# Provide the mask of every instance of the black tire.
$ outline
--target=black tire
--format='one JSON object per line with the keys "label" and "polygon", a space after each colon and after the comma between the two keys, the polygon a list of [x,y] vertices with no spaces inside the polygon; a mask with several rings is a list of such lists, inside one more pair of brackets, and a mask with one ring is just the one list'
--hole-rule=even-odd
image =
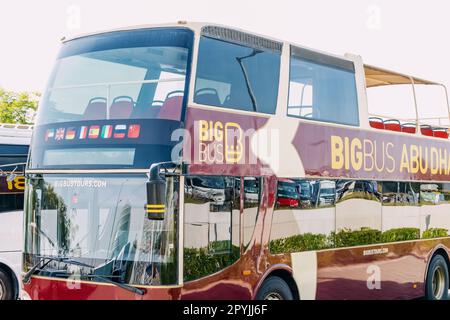
{"label": "black tire", "polygon": [[279,277],[275,276],[271,276],[265,280],[261,286],[256,296],[256,300],[293,300],[293,295],[288,285],[284,280]]}
{"label": "black tire", "polygon": [[9,276],[8,273],[1,269],[0,270],[0,300],[12,300],[14,296],[14,289],[12,280]]}
{"label": "black tire", "polygon": [[448,300],[449,278],[448,267],[445,259],[441,255],[437,255],[432,258],[429,266],[427,274],[426,285],[426,300]]}

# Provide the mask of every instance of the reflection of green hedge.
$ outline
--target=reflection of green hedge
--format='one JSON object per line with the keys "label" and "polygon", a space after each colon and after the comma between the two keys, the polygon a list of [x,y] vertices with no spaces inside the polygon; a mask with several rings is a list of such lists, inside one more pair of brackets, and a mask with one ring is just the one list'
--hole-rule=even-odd
{"label": "reflection of green hedge", "polygon": [[[387,243],[420,239],[420,229],[416,228],[405,228],[391,229],[384,232],[369,228],[362,228],[358,230],[343,229],[338,232],[331,232],[329,236],[322,234],[314,234],[308,233],[270,241],[270,251],[275,254],[317,250],[329,248],[349,247],[361,245],[367,245],[381,243]],[[447,230],[443,229],[430,229],[431,232],[427,233],[430,237],[447,236]],[[424,239],[426,232],[424,232]]]}
{"label": "reflection of green hedge", "polygon": [[443,228],[432,228],[423,232],[422,237],[422,238],[427,239],[432,238],[447,237],[448,235],[448,230]]}
{"label": "reflection of green hedge", "polygon": [[213,253],[220,252],[226,252],[230,250],[230,244],[231,244],[229,240],[225,240],[221,241],[216,241],[212,242],[209,244],[209,248],[210,252],[215,252]]}
{"label": "reflection of green hedge", "polygon": [[384,243],[403,241],[413,240],[420,239],[420,229],[416,228],[399,228],[397,229],[391,229],[384,232],[383,231],[381,242]]}
{"label": "reflection of green hedge", "polygon": [[336,233],[334,232],[331,233],[331,237],[334,239],[334,247],[346,247],[358,245],[362,245],[378,243],[381,241],[381,235],[382,235],[381,231],[368,228],[362,228],[359,230],[355,230],[343,229]]}
{"label": "reflection of green hedge", "polygon": [[288,253],[302,251],[306,251],[322,249],[330,247],[329,239],[326,235],[322,234],[317,234],[307,233],[305,234],[292,236],[287,238],[277,239],[270,242],[270,251],[273,253]]}
{"label": "reflection of green hedge", "polygon": [[240,253],[240,248],[236,246],[232,246],[231,250],[226,253],[215,254],[210,252],[207,248],[201,248],[197,249],[193,248],[184,248],[184,280],[187,281],[194,280],[221,270],[238,260]]}

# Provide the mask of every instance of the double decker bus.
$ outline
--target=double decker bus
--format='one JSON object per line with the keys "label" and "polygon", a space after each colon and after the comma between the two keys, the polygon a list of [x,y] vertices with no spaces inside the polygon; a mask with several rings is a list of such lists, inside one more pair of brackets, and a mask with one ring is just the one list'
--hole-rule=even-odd
{"label": "double decker bus", "polygon": [[[420,117],[418,87],[436,87],[447,93],[443,85],[364,64],[358,55],[337,56],[237,29],[212,24],[179,22],[174,24],[136,27],[65,39],[47,88],[40,105],[26,172],[23,273],[24,296],[36,299],[403,299],[421,297],[445,299],[449,290],[450,160],[448,136],[449,99],[445,100],[445,118]],[[412,119],[390,118],[369,111],[367,94],[370,90],[408,85],[414,100],[409,106],[416,114]]]}
{"label": "double decker bus", "polygon": [[27,125],[0,124],[0,300],[18,299],[21,286],[21,264],[23,245],[23,209],[25,182],[24,173],[25,165],[27,160],[29,144],[30,144],[32,127]]}

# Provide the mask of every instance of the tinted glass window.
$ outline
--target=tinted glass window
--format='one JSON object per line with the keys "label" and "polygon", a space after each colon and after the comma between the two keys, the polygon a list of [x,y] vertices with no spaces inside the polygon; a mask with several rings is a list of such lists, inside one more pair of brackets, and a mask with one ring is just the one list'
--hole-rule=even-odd
{"label": "tinted glass window", "polygon": [[415,183],[393,182],[383,182],[383,206],[414,206],[419,204],[419,184]]}
{"label": "tinted glass window", "polygon": [[24,198],[23,194],[1,194],[0,192],[0,213],[2,212],[15,211],[23,210],[23,204]]}
{"label": "tinted glass window", "polygon": [[272,253],[283,253],[385,243],[416,240],[422,238],[449,237],[450,225],[450,216],[447,209],[450,199],[450,184],[433,183],[423,184],[412,182],[389,182],[342,180],[333,181],[323,180],[280,179],[278,183],[277,198],[272,223],[270,249]]}
{"label": "tinted glass window", "polygon": [[26,156],[28,153],[29,146],[27,145],[16,145],[0,144],[0,154],[3,155],[21,155]]}
{"label": "tinted glass window", "polygon": [[[0,170],[2,169],[7,170],[11,170],[15,167],[17,166],[23,168],[23,166],[26,162],[27,161],[27,157],[28,156],[25,155],[21,156],[0,156]],[[11,167],[7,166],[11,164]]]}
{"label": "tinted glass window", "polygon": [[243,228],[243,245],[245,249],[250,243],[254,230],[258,216],[260,199],[261,185],[261,179],[256,178],[246,177],[243,182],[244,186],[244,197]]}
{"label": "tinted glass window", "polygon": [[38,125],[60,122],[115,119],[157,119],[180,120],[187,69],[191,35],[190,31],[179,29],[155,29],[151,30],[137,30],[95,35],[70,41],[64,44],[51,77],[47,90],[43,98],[37,121]]}
{"label": "tinted glass window", "polygon": [[338,180],[336,184],[336,224],[335,247],[345,247],[378,243],[381,241],[382,227],[381,188],[381,184],[374,181]]}
{"label": "tinted glass window", "polygon": [[317,250],[332,247],[334,243],[335,219],[335,193],[336,189],[334,181],[324,180],[311,180],[282,179],[278,180],[277,197],[272,223],[270,249],[272,253],[286,253],[291,252]]}
{"label": "tinted glass window", "polygon": [[419,206],[419,183],[391,182],[383,182],[383,192],[382,199],[383,203],[382,214],[382,242],[390,242],[412,240],[420,238],[420,212],[421,210]]}
{"label": "tinted glass window", "polygon": [[450,201],[450,185],[446,183],[425,183],[420,185],[421,221],[421,230],[423,238],[431,238],[446,237],[449,235],[450,227],[450,216],[448,208]]}
{"label": "tinted glass window", "polygon": [[288,109],[288,115],[290,116],[322,121],[352,125],[358,125],[359,121],[357,97],[355,76],[353,64],[346,61],[328,57],[305,50],[293,48],[291,55]]}
{"label": "tinted glass window", "polygon": [[[27,187],[27,198],[32,200],[32,206],[28,208],[26,220],[27,228],[38,232],[26,240],[25,254],[34,256],[49,255],[64,255],[94,266],[93,268],[79,270],[83,280],[85,274],[92,273],[110,278],[112,281],[140,285],[168,285],[176,284],[178,280],[177,269],[178,264],[177,235],[174,229],[178,218],[178,194],[179,186],[177,179],[167,178],[166,204],[167,210],[164,221],[149,220],[144,211],[146,195],[145,190],[146,177],[118,175],[110,176],[92,175],[88,178],[74,175],[46,175],[37,177],[32,177]],[[64,271],[67,266],[58,263],[49,266],[54,270],[58,270],[58,277],[69,277],[73,273]],[[51,274],[45,267],[42,273]]]}
{"label": "tinted glass window", "polygon": [[200,42],[195,93],[194,99],[195,103],[248,111],[252,111],[271,114],[275,113],[277,101],[280,61],[280,53],[266,51],[202,36]]}
{"label": "tinted glass window", "polygon": [[449,189],[446,188],[446,184],[434,183],[428,184],[422,184],[420,187],[420,198],[421,204],[426,205],[436,205],[448,203],[450,202],[450,198]]}
{"label": "tinted glass window", "polygon": [[184,242],[184,277],[187,282],[217,272],[230,265],[238,259],[240,254],[239,227],[239,205],[235,205],[239,202],[239,193],[235,191],[236,182],[234,178],[212,177],[186,177],[185,182]]}

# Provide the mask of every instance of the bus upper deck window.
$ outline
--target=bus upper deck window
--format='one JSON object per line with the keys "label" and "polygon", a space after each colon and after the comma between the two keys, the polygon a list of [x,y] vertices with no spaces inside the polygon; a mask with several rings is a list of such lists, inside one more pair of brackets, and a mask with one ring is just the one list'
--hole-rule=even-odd
{"label": "bus upper deck window", "polygon": [[253,45],[238,44],[231,39],[230,42],[202,36],[200,42],[197,74],[194,101],[195,103],[268,114],[275,114],[277,102],[281,51],[258,48]]}
{"label": "bus upper deck window", "polygon": [[291,51],[289,93],[288,110],[288,116],[296,117],[355,126],[359,125],[359,118],[356,85],[354,66],[352,62],[316,53],[308,50],[292,47]]}
{"label": "bus upper deck window", "polygon": [[[89,36],[69,41],[63,45],[40,108],[37,125],[68,122],[131,119],[162,119],[180,121],[184,93],[186,82],[187,69],[193,34],[186,29],[159,28],[113,32]],[[179,97],[173,98],[175,92]]]}

